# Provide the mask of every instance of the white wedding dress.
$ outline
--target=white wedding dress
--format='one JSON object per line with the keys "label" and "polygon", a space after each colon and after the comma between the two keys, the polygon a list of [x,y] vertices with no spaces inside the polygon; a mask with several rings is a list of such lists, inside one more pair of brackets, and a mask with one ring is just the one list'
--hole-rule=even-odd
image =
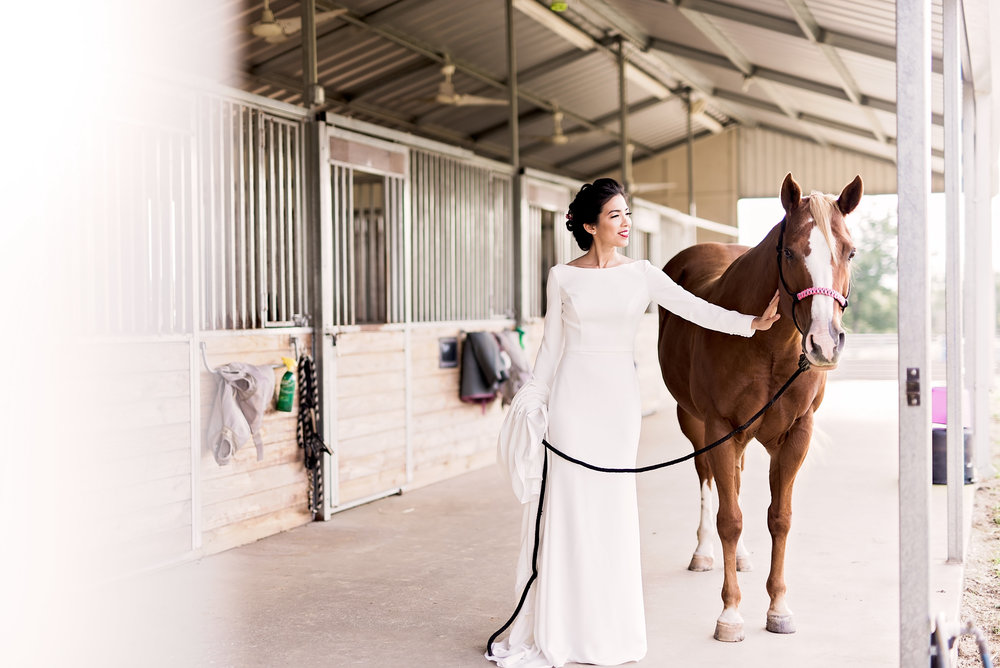
{"label": "white wedding dress", "polygon": [[[714,330],[750,337],[752,316],[719,308],[687,292],[647,261],[637,261],[600,270],[558,264],[549,271],[543,338],[530,381],[515,397],[500,434],[498,456],[524,509],[516,585],[518,597],[530,575],[535,517],[544,450],[541,436],[568,455],[602,467],[635,468],[641,421],[640,393],[634,361],[634,342],[641,318],[651,300],[680,316]],[[537,578],[507,638],[493,644],[491,659],[504,668],[541,668],[574,662],[611,666],[642,659],[646,652],[646,635],[640,565],[638,512],[634,474],[593,472],[549,453]]]}

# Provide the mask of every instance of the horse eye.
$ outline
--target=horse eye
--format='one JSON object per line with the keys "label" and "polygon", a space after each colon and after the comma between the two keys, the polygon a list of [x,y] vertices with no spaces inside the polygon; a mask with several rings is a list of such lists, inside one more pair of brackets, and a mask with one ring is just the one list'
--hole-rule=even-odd
{"label": "horse eye", "polygon": [[784,255],[786,259],[790,260],[793,258],[793,254],[791,250],[785,247],[784,251]]}
{"label": "horse eye", "polygon": [[855,257],[856,253],[857,252],[855,248],[852,248],[848,257],[848,260],[852,260]]}

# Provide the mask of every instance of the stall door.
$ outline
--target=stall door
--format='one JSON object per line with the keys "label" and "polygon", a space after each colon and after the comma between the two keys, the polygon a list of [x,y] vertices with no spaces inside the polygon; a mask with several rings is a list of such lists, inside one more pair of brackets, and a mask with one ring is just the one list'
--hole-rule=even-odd
{"label": "stall door", "polygon": [[324,356],[325,371],[333,380],[334,401],[327,401],[327,419],[332,419],[335,452],[328,483],[330,510],[335,511],[398,491],[407,481],[406,418],[407,414],[405,304],[404,295],[404,194],[406,154],[335,136],[330,139],[332,210],[332,248],[326,249],[332,256],[332,323],[323,339],[330,352]]}

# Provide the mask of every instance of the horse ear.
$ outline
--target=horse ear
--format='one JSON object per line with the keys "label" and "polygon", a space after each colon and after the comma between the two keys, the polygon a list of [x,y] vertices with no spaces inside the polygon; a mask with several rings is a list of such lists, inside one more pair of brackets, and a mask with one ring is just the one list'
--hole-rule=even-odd
{"label": "horse ear", "polygon": [[837,201],[838,207],[842,214],[846,215],[852,212],[857,206],[863,194],[863,183],[860,175],[857,175],[853,181],[844,188]]}
{"label": "horse ear", "polygon": [[799,205],[801,197],[801,189],[794,179],[791,173],[788,173],[783,180],[780,191],[780,197],[782,205],[786,212],[790,212]]}

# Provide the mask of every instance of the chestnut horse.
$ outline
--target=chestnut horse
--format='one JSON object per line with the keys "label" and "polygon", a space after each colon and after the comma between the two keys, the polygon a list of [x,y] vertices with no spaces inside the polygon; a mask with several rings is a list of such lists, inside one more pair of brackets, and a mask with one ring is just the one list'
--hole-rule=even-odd
{"label": "chestnut horse", "polygon": [[855,251],[844,217],[856,208],[863,191],[860,175],[844,188],[839,198],[814,192],[803,198],[799,186],[789,173],[781,184],[780,199],[786,215],[756,247],[716,243],[700,243],[677,254],[663,269],[673,280],[695,294],[722,307],[759,315],[778,290],[780,319],[767,331],[746,339],[703,329],[660,308],[658,351],[663,380],[676,401],[680,428],[696,449],[721,438],[758,411],[796,369],[801,354],[811,365],[758,421],[717,448],[694,458],[703,496],[697,546],[689,569],[710,570],[713,565],[713,533],[711,525],[711,486],[714,478],[720,502],[715,525],[723,545],[724,581],[722,593],[724,608],[716,624],[715,639],[736,642],[744,638],[737,570],[749,570],[748,552],[742,543],[742,512],[738,501],[745,448],[756,437],[770,456],[769,477],[771,500],[766,519],[772,540],[770,571],[766,586],[770,599],[766,628],[773,633],[794,633],[795,625],[787,603],[784,567],[786,541],[791,521],[791,498],[794,479],[807,454],[813,427],[813,415],[824,397],[826,371],[835,368],[846,338],[840,322],[850,283],[850,261]]}

